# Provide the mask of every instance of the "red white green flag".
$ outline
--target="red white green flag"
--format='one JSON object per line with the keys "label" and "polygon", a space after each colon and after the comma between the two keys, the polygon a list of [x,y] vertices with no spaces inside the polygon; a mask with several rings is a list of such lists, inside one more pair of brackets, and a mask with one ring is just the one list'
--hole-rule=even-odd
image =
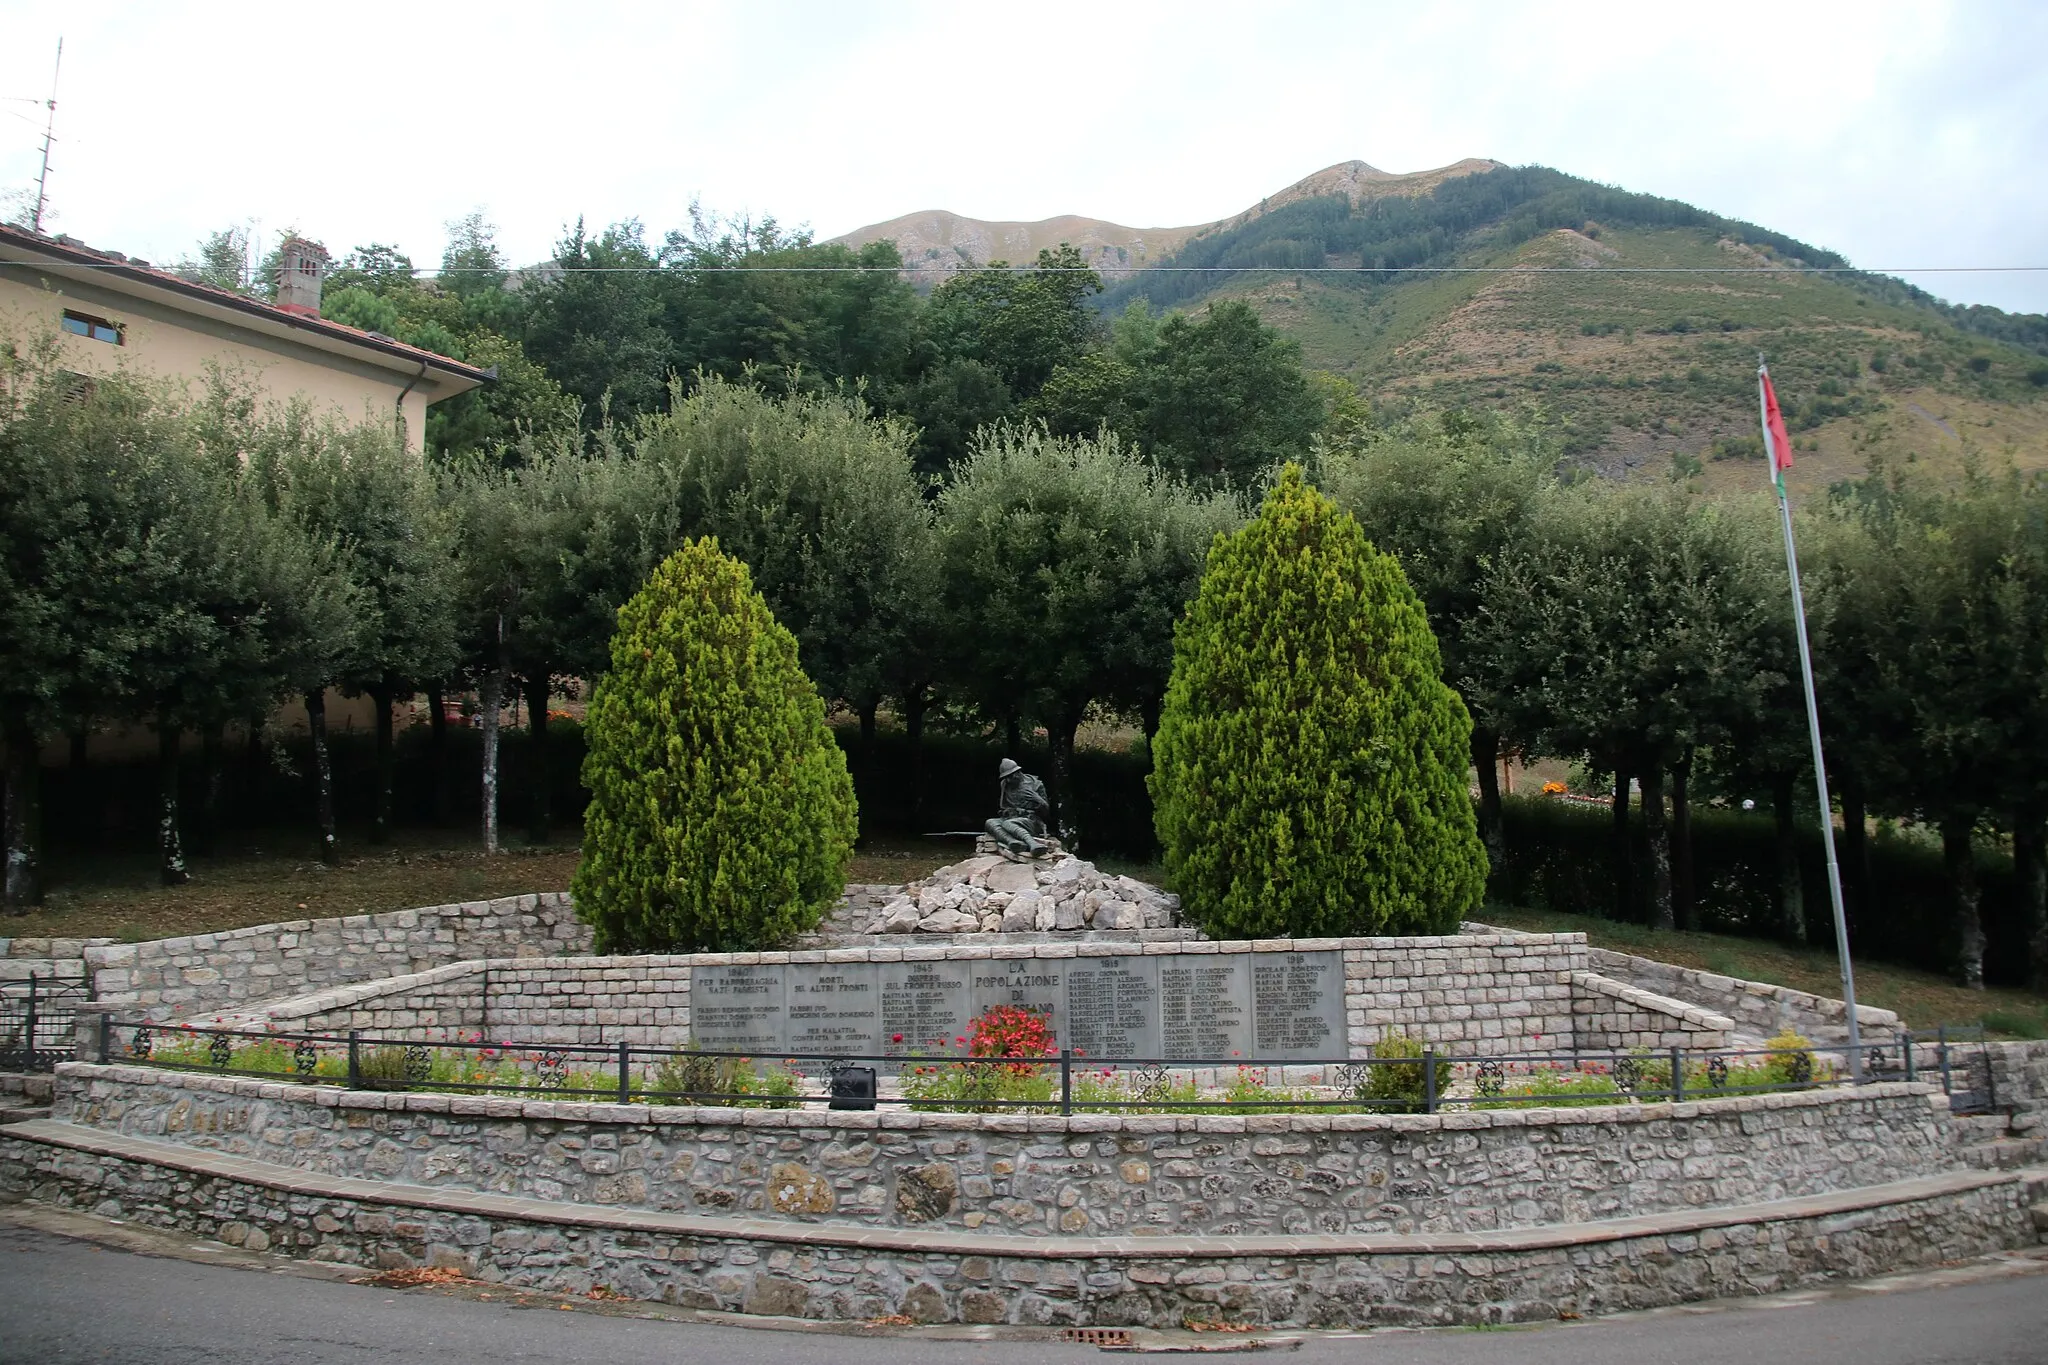
{"label": "red white green flag", "polygon": [[1792,448],[1783,417],[1767,368],[1759,365],[1760,405],[1764,443],[1770,463],[1772,482],[1782,497],[1785,491],[1784,472],[1792,466]]}

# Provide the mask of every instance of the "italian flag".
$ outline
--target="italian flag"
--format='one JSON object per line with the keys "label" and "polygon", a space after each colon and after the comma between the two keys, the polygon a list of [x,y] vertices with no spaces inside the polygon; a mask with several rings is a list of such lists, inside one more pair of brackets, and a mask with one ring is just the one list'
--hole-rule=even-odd
{"label": "italian flag", "polygon": [[1771,467],[1772,482],[1781,498],[1785,495],[1784,472],[1792,466],[1792,448],[1783,417],[1767,368],[1759,364],[1760,408],[1764,443]]}

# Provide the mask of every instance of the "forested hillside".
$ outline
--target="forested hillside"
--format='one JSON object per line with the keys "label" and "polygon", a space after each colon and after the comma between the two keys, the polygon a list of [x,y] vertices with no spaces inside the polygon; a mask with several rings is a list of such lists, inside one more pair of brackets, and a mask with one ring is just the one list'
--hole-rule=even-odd
{"label": "forested hillside", "polygon": [[[1543,168],[1501,168],[1444,180],[1426,194],[1355,199],[1336,195],[1303,200],[1194,238],[1163,268],[1114,285],[1104,298],[1111,311],[1141,298],[1155,307],[1195,308],[1240,299],[1301,345],[1308,365],[1348,376],[1382,412],[1473,406],[1544,411],[1565,425],[1567,449],[1595,459],[1605,471],[1684,469],[1717,486],[1746,480],[1745,461],[1761,458],[1752,415],[1755,357],[1768,353],[1805,453],[1800,482],[1823,486],[1864,471],[1873,453],[1950,464],[1967,449],[2034,467],[2048,463],[2048,318],[1949,305],[1897,279],[1848,270],[1838,254],[1682,203],[1594,184]],[[1793,273],[1792,266],[1840,273]]]}

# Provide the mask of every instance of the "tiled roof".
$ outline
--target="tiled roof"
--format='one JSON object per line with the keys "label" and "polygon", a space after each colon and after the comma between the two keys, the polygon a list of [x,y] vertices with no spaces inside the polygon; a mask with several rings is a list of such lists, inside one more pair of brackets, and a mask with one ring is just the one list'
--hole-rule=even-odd
{"label": "tiled roof", "polygon": [[480,382],[495,378],[493,373],[392,338],[192,280],[114,252],[96,250],[68,236],[50,236],[0,224],[0,248],[16,247],[68,265],[83,266],[123,280],[156,286],[181,297],[206,302],[270,320],[295,328],[315,332]]}

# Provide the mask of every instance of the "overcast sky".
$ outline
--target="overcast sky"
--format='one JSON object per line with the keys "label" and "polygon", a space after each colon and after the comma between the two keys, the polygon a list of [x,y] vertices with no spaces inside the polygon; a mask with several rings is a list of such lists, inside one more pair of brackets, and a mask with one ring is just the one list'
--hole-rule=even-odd
{"label": "overcast sky", "polygon": [[[96,245],[168,263],[210,229],[253,220],[266,238],[291,224],[335,248],[391,241],[426,266],[438,262],[446,220],[481,207],[515,262],[542,258],[568,222],[640,217],[654,237],[684,221],[689,203],[810,225],[822,238],[920,208],[1025,220],[1073,212],[1146,227],[1213,221],[1321,167],[1352,157],[1404,172],[1475,156],[1539,164],[1747,219],[1839,251],[1865,267],[2048,265],[2048,3],[1687,5],[1139,4],[688,3],[259,5],[0,0],[0,192],[33,187],[56,39],[65,38],[48,226]],[[1944,298],[2048,312],[2048,273],[1911,276]]]}

